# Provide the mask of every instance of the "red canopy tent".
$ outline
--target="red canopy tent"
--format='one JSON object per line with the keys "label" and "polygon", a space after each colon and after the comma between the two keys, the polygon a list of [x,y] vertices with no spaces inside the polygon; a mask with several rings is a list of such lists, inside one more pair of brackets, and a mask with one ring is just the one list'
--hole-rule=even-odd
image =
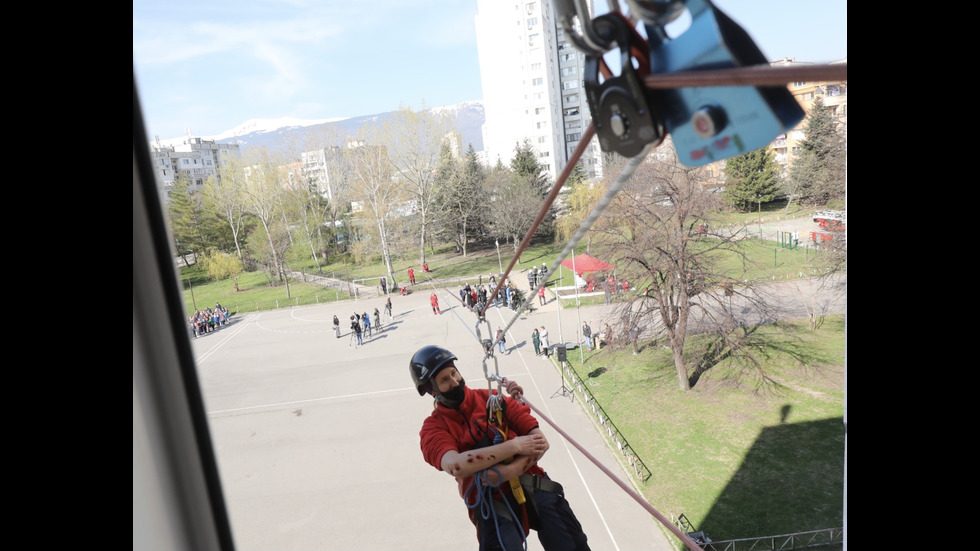
{"label": "red canopy tent", "polygon": [[582,253],[573,259],[562,260],[561,265],[569,269],[574,271],[581,277],[584,272],[592,272],[614,270],[615,266],[602,261],[586,253]]}

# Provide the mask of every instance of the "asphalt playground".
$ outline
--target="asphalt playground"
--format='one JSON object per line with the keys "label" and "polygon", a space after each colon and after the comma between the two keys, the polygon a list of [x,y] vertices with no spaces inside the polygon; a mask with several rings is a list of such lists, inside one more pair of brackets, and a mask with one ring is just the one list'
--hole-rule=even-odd
{"label": "asphalt playground", "polygon": [[[512,323],[507,335],[507,351],[484,364],[475,314],[460,304],[457,288],[436,287],[421,281],[408,296],[392,295],[393,317],[358,348],[350,335],[350,315],[384,309],[384,296],[233,316],[230,325],[192,340],[198,371],[236,547],[240,551],[421,551],[477,550],[475,532],[453,478],[423,462],[417,434],[434,401],[418,395],[409,376],[408,362],[414,351],[430,343],[450,349],[459,359],[457,366],[471,387],[487,386],[486,373],[498,373],[522,384],[526,399],[615,477],[609,475],[544,419],[538,418],[551,447],[540,463],[553,479],[561,483],[594,551],[670,551],[679,541],[619,484],[632,488],[630,478],[577,397],[567,392],[555,359],[536,358],[530,338],[533,327],[546,326],[552,344],[576,341],[583,320],[597,330],[604,324],[604,306],[559,310],[554,299],[538,309],[515,320],[513,309],[489,307],[481,335]],[[434,316],[428,301],[434,289],[444,313]],[[331,321],[335,314],[341,319],[342,337],[335,337]],[[542,550],[533,530],[527,542],[527,550]],[[684,511],[658,511],[668,519]],[[659,458],[642,457],[648,465]]]}

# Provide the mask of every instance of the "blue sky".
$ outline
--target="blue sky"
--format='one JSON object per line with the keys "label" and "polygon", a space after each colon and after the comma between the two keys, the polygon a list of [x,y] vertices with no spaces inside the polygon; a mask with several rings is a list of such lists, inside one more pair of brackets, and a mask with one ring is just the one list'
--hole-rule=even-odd
{"label": "blue sky", "polygon": [[[216,136],[251,119],[294,118],[312,120],[353,117],[396,110],[403,105],[415,108],[443,106],[482,98],[474,18],[477,11],[476,0],[380,0],[334,1],[278,0],[246,1],[211,0],[203,2],[133,0],[133,58],[141,104],[149,135],[169,139],[186,135]],[[846,59],[846,0],[714,0],[716,6],[745,28],[768,59],[794,58],[798,61],[821,63]],[[604,3],[597,3],[597,15],[608,11]]]}

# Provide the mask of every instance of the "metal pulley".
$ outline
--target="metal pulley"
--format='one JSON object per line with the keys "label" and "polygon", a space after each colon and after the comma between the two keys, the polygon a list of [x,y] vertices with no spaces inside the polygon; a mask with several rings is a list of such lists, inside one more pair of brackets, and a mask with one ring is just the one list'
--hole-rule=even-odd
{"label": "metal pulley", "polygon": [[[601,39],[619,46],[621,63],[620,75],[607,78],[600,83],[599,74],[601,54],[591,53],[586,56],[583,82],[600,146],[603,151],[614,151],[625,157],[633,157],[640,153],[648,144],[662,141],[664,137],[664,128],[659,115],[652,110],[641,78],[650,71],[646,41],[638,34],[630,21],[618,13],[612,12],[595,18],[592,22],[592,29]],[[634,56],[638,59],[639,71],[633,65]]]}
{"label": "metal pulley", "polygon": [[[767,146],[780,135],[795,127],[806,115],[786,86],[759,87],[742,85],[679,88],[671,90],[657,90],[647,96],[647,100],[653,109],[662,115],[667,131],[672,137],[679,162],[689,166],[701,166]],[[649,45],[649,78],[654,79],[659,74],[770,65],[746,31],[707,0],[670,1],[629,0],[631,8],[643,18]],[[669,37],[665,27],[679,15],[684,5],[691,16],[690,26],[676,37]]]}

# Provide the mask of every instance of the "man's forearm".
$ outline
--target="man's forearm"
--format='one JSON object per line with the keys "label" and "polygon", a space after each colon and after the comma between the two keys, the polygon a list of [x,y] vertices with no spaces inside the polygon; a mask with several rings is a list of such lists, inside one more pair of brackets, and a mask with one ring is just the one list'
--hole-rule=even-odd
{"label": "man's forearm", "polygon": [[519,450],[512,439],[499,444],[460,453],[452,451],[448,452],[443,456],[442,463],[443,470],[455,477],[463,477],[472,475],[514,457]]}
{"label": "man's forearm", "polygon": [[507,464],[497,464],[491,469],[487,469],[486,474],[486,479],[487,483],[493,486],[499,485],[501,481],[510,480],[519,476],[536,463],[533,457],[525,456],[515,456],[511,462]]}

